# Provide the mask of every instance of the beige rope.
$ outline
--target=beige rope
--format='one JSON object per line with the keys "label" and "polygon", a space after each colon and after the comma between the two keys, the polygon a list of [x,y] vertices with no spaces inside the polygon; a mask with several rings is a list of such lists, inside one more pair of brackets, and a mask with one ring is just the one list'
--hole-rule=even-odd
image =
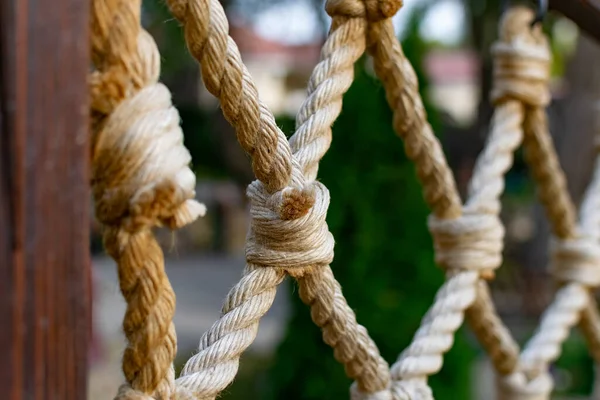
{"label": "beige rope", "polygon": [[576,214],[575,207],[568,193],[564,174],[559,164],[548,129],[545,112],[541,107],[528,112],[525,129],[526,133],[524,142],[525,154],[527,162],[530,167],[538,189],[538,195],[544,207],[554,235],[562,239],[573,239],[576,234]]}
{"label": "beige rope", "polygon": [[123,358],[123,371],[128,382],[119,390],[118,399],[169,398],[173,391],[173,361],[176,351],[175,331],[172,322],[175,304],[175,297],[165,272],[162,252],[150,230],[153,226],[165,225],[175,229],[193,221],[204,212],[204,207],[194,200],[195,176],[189,168],[190,155],[183,145],[183,136],[179,124],[179,115],[172,105],[169,91],[158,82],[160,67],[160,58],[154,41],[140,26],[140,1],[122,2],[114,0],[93,0],[92,5],[92,54],[96,70],[91,77],[93,125],[92,180],[97,217],[106,227],[104,238],[106,250],[117,262],[121,290],[127,303],[123,326],[128,342]]}
{"label": "beige rope", "polygon": [[[269,224],[280,224],[280,230],[292,230],[300,225],[306,227],[311,225],[306,220],[320,217],[327,206],[328,198],[318,185],[304,186],[303,177],[297,170],[293,174],[291,152],[286,138],[276,125],[273,116],[259,99],[255,86],[241,59],[237,47],[228,34],[228,23],[219,1],[191,1],[173,0],[168,3],[175,17],[183,23],[186,41],[191,52],[201,64],[203,79],[209,91],[219,98],[225,116],[236,129],[238,139],[243,147],[252,157],[254,172],[261,182],[255,182],[249,189],[249,193],[254,194],[252,215],[253,219],[248,242],[248,254],[261,248],[250,244],[254,236],[257,244],[262,244],[262,235]],[[270,260],[253,262],[250,257],[242,279],[229,293],[223,309],[223,316],[201,339],[198,353],[188,360],[177,383],[179,387],[194,393],[199,398],[215,398],[234,378],[238,370],[240,354],[252,343],[256,335],[259,320],[271,306],[277,286],[284,277],[284,269],[262,268],[279,257],[270,252]],[[327,253],[327,248],[332,249],[332,239],[330,235],[324,239],[322,253]]]}
{"label": "beige rope", "polygon": [[[549,364],[558,358],[561,352],[561,346],[568,337],[570,329],[579,322],[595,360],[600,360],[600,343],[597,336],[600,332],[600,320],[595,302],[589,288],[597,287],[600,283],[600,234],[595,223],[599,222],[600,210],[598,206],[600,199],[600,163],[597,163],[595,174],[582,203],[580,214],[580,229],[565,230],[564,234],[574,235],[575,239],[565,239],[554,242],[554,250],[550,269],[558,282],[565,283],[556,293],[553,301],[542,316],[539,327],[525,347],[521,357],[521,387],[530,387],[532,382],[541,378],[547,380]],[[539,398],[547,399],[552,389],[551,380],[550,384],[540,388],[536,394]],[[554,222],[566,213],[555,213]],[[564,204],[572,204],[569,197]],[[555,222],[555,231],[559,223]]]}
{"label": "beige rope", "polygon": [[[461,214],[460,201],[451,172],[447,165],[440,145],[426,121],[424,108],[419,97],[416,76],[410,64],[403,54],[392,27],[388,24],[374,25],[370,32],[374,42],[370,49],[375,61],[375,68],[386,89],[388,100],[394,112],[394,128],[405,141],[406,154],[416,163],[418,175],[424,187],[425,198],[437,217],[448,219],[458,218]],[[487,323],[472,326],[480,340],[491,354],[497,354],[493,358],[497,360],[505,360],[513,354],[516,361],[517,353],[511,340],[507,340],[506,330],[495,315],[490,313],[494,309],[478,296],[467,311],[467,315],[471,321],[486,321]],[[483,278],[490,279],[493,275],[490,270],[484,270],[479,272]],[[479,291],[483,297],[487,291],[486,285],[479,285]],[[446,258],[444,254],[438,254],[439,257]],[[507,361],[498,361],[506,363],[511,364]]]}
{"label": "beige rope", "polygon": [[208,91],[220,100],[224,116],[235,127],[238,140],[245,151],[251,155],[253,168],[256,177],[265,184],[270,193],[282,189],[290,183],[292,166],[290,149],[286,137],[277,126],[273,116],[263,103],[259,100],[257,91],[252,79],[241,59],[237,46],[228,34],[228,21],[219,0],[166,0],[171,12],[183,25],[186,42],[191,53],[198,61],[202,68],[202,77]]}
{"label": "beige rope", "polygon": [[[246,255],[248,266],[242,281],[230,292],[222,318],[203,336],[198,353],[188,361],[177,384],[201,398],[213,398],[232,381],[237,371],[240,355],[254,339],[259,319],[270,307],[277,287],[286,271],[299,280],[301,298],[311,306],[313,321],[323,329],[324,340],[334,348],[336,359],[345,364],[348,375],[355,379],[358,392],[377,393],[389,387],[389,369],[364,328],[357,324],[354,313],[347,304],[328,265],[333,258],[333,240],[324,221],[330,197],[324,186],[315,181],[319,160],[332,142],[330,126],[341,110],[341,98],[352,82],[354,63],[364,51],[365,13],[361,8],[348,9],[342,6],[339,12],[359,13],[335,16],[337,6],[334,1],[327,9],[334,15],[334,27],[323,49],[322,60],[315,69],[309,85],[309,96],[298,116],[298,132],[289,140],[293,150],[290,186],[272,185],[277,190],[272,193],[262,179],[251,184],[247,192],[251,202],[251,229],[248,237]],[[210,43],[227,37],[222,10],[214,1],[206,8],[196,8],[196,3],[170,3],[174,13],[185,25],[188,46],[203,66],[203,75],[208,88],[225,102],[231,95],[223,82],[221,90],[209,88],[211,84],[216,85],[214,65],[224,66],[222,82],[246,69],[240,63],[223,64],[223,57],[238,58],[236,47],[230,45],[226,52],[213,50]],[[369,16],[379,14],[376,3],[373,10],[369,4]],[[255,171],[260,170],[262,161],[254,159]],[[240,109],[239,115],[247,114],[249,109]],[[253,88],[249,75],[246,84]],[[272,121],[269,113],[263,120]],[[207,28],[201,24],[214,24]],[[238,130],[238,137],[245,147]]]}
{"label": "beige rope", "polygon": [[[423,320],[422,326],[416,334],[412,344],[404,351],[399,360],[392,368],[393,377],[401,384],[408,382],[424,382],[427,376],[438,371],[442,362],[442,354],[451,347],[453,334],[462,322],[463,313],[469,308],[470,320],[489,322],[474,326],[476,333],[499,367],[506,371],[514,365],[518,356],[517,346],[497,317],[488,298],[487,287],[479,281],[480,272],[496,268],[501,262],[503,229],[497,217],[499,210],[499,196],[503,189],[503,175],[512,163],[512,154],[522,140],[521,126],[524,118],[519,93],[511,93],[511,81],[499,79],[496,90],[503,96],[496,96],[497,108],[490,137],[483,154],[479,158],[471,184],[469,198],[462,216],[454,210],[450,213],[444,210],[455,209],[456,200],[434,201],[434,199],[458,199],[448,167],[444,163],[440,148],[425,120],[423,109],[416,90],[416,79],[405,79],[414,84],[403,86],[402,76],[414,76],[412,69],[404,57],[390,27],[380,26],[374,30],[373,37],[379,36],[381,40],[372,45],[371,52],[375,58],[375,67],[386,88],[388,99],[395,112],[394,121],[404,121],[408,112],[417,138],[432,137],[430,148],[422,152],[425,162],[413,156],[418,152],[406,151],[425,172],[437,173],[440,182],[452,182],[434,185],[424,173],[419,174],[425,188],[431,187],[430,193],[441,187],[445,187],[441,195],[425,197],[436,212],[430,219],[430,226],[435,240],[437,261],[451,271],[448,280],[439,291],[433,306]],[[395,128],[401,135],[412,132],[401,124]],[[540,87],[539,83],[534,80],[531,86]],[[405,94],[412,85],[413,93]]]}
{"label": "beige rope", "polygon": [[[402,4],[398,1],[330,1],[326,2],[326,10],[332,18],[332,29],[322,51],[321,60],[312,73],[308,86],[308,95],[299,112],[296,120],[297,130],[290,140],[291,148],[303,171],[308,182],[316,178],[319,161],[329,147],[331,140],[331,125],[339,115],[342,107],[342,97],[352,83],[354,74],[354,63],[364,54],[367,24],[393,16]],[[390,381],[389,368],[365,329],[356,322],[355,314],[346,302],[330,268],[318,269],[298,279],[301,299],[311,307],[311,315],[315,324],[322,329],[324,341],[333,348],[335,359],[344,364],[347,375],[356,381],[351,390],[354,399],[370,396],[387,398]]]}
{"label": "beige rope", "polygon": [[[551,270],[558,281],[566,284],[559,289],[552,303],[544,313],[537,331],[526,345],[521,355],[519,364],[507,375],[499,380],[500,398],[509,400],[534,399],[548,399],[553,387],[552,380],[548,372],[549,364],[559,357],[562,344],[568,336],[571,327],[577,323],[584,309],[597,314],[597,311],[589,309],[591,298],[589,288],[600,284],[600,252],[598,228],[594,226],[591,232],[577,229],[575,221],[575,209],[567,191],[563,172],[560,168],[547,127],[547,121],[543,107],[549,100],[549,94],[542,96],[531,94],[531,98],[543,99],[544,103],[534,104],[528,110],[525,123],[525,137],[524,144],[528,161],[539,188],[539,196],[545,208],[554,233],[560,239],[554,242]],[[597,191],[599,182],[593,182],[582,204],[581,221],[598,221],[600,209],[596,207],[600,198]],[[541,52],[537,57],[542,58]]]}
{"label": "beige rope", "polygon": [[404,141],[406,154],[415,164],[418,176],[422,183],[426,201],[438,218],[448,219],[457,218],[461,215],[461,203],[451,171],[447,164],[440,144],[427,121],[424,107],[419,94],[417,77],[410,63],[405,57],[394,31],[391,21],[387,20],[376,24],[371,24],[369,28],[369,52],[373,57],[375,70],[385,89],[388,102],[394,113],[393,121],[394,129]]}
{"label": "beige rope", "polygon": [[[241,353],[255,340],[259,321],[272,305],[276,288],[287,272],[299,281],[301,299],[310,306],[313,320],[323,331],[323,337],[354,382],[351,393],[352,400],[401,400],[434,398],[426,379],[441,368],[443,354],[449,349],[465,315],[502,376],[499,381],[501,399],[545,399],[553,386],[546,365],[557,356],[571,326],[582,316],[582,327],[593,349],[599,350],[600,319],[588,289],[600,283],[598,207],[600,182],[595,182],[582,207],[582,231],[576,231],[574,210],[549,138],[543,108],[549,100],[547,89],[549,55],[543,34],[528,29],[533,13],[520,7],[510,11],[502,22],[501,39],[495,46],[495,87],[492,95],[496,108],[489,139],[476,164],[467,202],[462,206],[440,145],[428,124],[412,67],[403,55],[389,19],[402,6],[399,0],[328,0],[326,10],[334,18],[331,31],[309,83],[309,94],[297,117],[297,129],[289,144],[264,106],[230,36],[224,11],[217,0],[168,0],[172,12],[183,24],[189,49],[202,65],[203,78],[208,90],[220,99],[224,114],[236,129],[241,146],[251,155],[257,180],[248,187],[252,220],[246,248],[247,266],[239,283],[229,292],[221,317],[201,339],[198,352],[186,364],[174,386],[172,362],[176,346],[173,326],[174,296],[164,270],[163,255],[149,229],[160,224],[176,228],[192,221],[205,210],[193,200],[195,179],[187,166],[190,160],[167,89],[158,84],[159,58],[154,42],[139,26],[139,2],[125,5],[95,0],[93,10],[93,57],[97,71],[92,77],[92,100],[94,116],[93,180],[98,216],[107,227],[106,248],[118,262],[121,289],[129,305],[123,326],[129,342],[122,364],[128,383],[120,389],[117,399],[213,399],[236,377]],[[432,211],[429,221],[438,262],[449,275],[411,343],[390,371],[364,327],[358,324],[329,265],[333,257],[333,240],[325,221],[329,200],[328,190],[316,180],[319,162],[331,144],[331,125],[341,111],[342,97],[352,83],[354,64],[367,47],[374,57],[376,72],[383,82],[394,113],[394,128],[405,141],[407,154],[415,163]],[[513,163],[513,153],[522,141],[525,126],[525,144],[557,237],[553,270],[558,280],[567,282],[544,317],[539,330],[518,360],[518,348],[495,312],[485,281],[502,262],[504,228],[498,218],[504,175]]]}

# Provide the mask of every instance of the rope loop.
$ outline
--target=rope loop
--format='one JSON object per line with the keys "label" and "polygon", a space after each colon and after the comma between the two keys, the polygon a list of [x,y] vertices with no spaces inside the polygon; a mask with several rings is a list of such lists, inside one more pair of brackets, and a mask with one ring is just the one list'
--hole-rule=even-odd
{"label": "rope loop", "polygon": [[[156,45],[149,34],[141,33],[139,42],[139,56],[151,57],[146,64],[152,70],[145,73],[153,81],[130,97],[123,100],[110,114],[94,140],[92,184],[96,205],[96,213],[99,220],[106,225],[117,226],[129,231],[137,231],[140,227],[166,225],[173,229],[186,225],[205,213],[205,207],[194,200],[195,194],[195,176],[189,167],[191,157],[183,142],[183,134],[179,125],[180,119],[177,110],[173,107],[168,89],[158,82],[159,68]],[[97,93],[102,90],[92,80],[92,91]]]}
{"label": "rope loop", "polygon": [[327,0],[326,5],[326,12],[332,17],[360,18],[364,18],[370,22],[375,23],[393,17],[403,5],[403,0]]}
{"label": "rope loop", "polygon": [[497,104],[508,99],[514,99],[533,107],[543,107],[549,104],[551,98],[548,88],[550,73],[551,56],[547,41],[539,25],[531,28],[530,23],[534,16],[533,10],[523,7],[514,7],[506,13],[500,24],[500,39],[491,47],[494,61],[494,85],[491,95],[492,101]]}
{"label": "rope loop", "polygon": [[269,194],[262,182],[257,180],[250,184],[247,191],[250,202],[251,228],[247,239],[246,254],[247,262],[260,266],[280,268],[288,270],[295,270],[320,265],[329,265],[333,259],[334,240],[326,223],[326,215],[330,200],[329,193],[326,187],[319,182],[314,181],[306,184],[303,189],[292,187],[287,187],[273,194]]}
{"label": "rope loop", "polygon": [[549,373],[545,372],[537,376],[532,379],[528,379],[526,375],[520,372],[516,372],[499,378],[499,382],[498,386],[499,390],[499,400],[547,400],[553,389],[553,380]]}
{"label": "rope loop", "polygon": [[497,215],[471,211],[465,208],[462,215],[455,219],[441,219],[432,214],[428,220],[428,225],[433,237],[437,264],[451,270],[468,270],[487,271],[494,270],[500,266],[502,261],[503,240],[505,231],[503,226]]}
{"label": "rope loop", "polygon": [[600,245],[596,238],[589,236],[580,236],[575,239],[565,239],[561,240],[555,239],[552,242],[552,254],[550,266],[550,270],[552,274],[558,281],[565,282],[576,282],[588,287],[596,287],[600,285]]}

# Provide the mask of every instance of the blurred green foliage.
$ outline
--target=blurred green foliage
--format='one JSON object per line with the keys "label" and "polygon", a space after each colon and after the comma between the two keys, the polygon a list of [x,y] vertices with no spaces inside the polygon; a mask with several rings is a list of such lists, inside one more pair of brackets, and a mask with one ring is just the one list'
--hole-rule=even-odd
{"label": "blurred green foliage", "polygon": [[575,329],[573,333],[562,346],[562,353],[560,357],[552,368],[553,375],[555,380],[555,393],[561,395],[572,395],[588,396],[592,391],[594,376],[594,366],[585,341],[581,334]]}
{"label": "blurred green foliage", "polygon": [[[330,189],[331,199],[327,222],[336,240],[335,259],[332,267],[350,305],[356,313],[358,321],[368,329],[385,359],[391,363],[408,344],[443,281],[443,273],[435,266],[431,239],[425,224],[429,211],[424,201],[421,187],[417,180],[413,164],[406,158],[401,140],[395,135],[391,124],[392,118],[382,85],[365,70],[364,62],[358,62],[355,82],[345,97],[342,114],[333,126],[333,145],[320,164],[319,179]],[[295,287],[292,291],[292,314],[285,338],[281,344],[268,376],[269,385],[263,386],[257,398],[299,400],[348,398],[350,382],[341,366],[334,360],[332,350],[323,343],[320,330],[312,324],[308,307],[300,301]],[[430,381],[438,398],[469,398],[469,369],[473,355],[463,336],[459,333],[453,349],[446,357],[444,370]],[[422,89],[425,85],[418,63],[422,58],[424,47],[417,34],[410,34],[404,44],[406,54],[416,65]],[[289,132],[293,127],[292,121],[282,122]]]}

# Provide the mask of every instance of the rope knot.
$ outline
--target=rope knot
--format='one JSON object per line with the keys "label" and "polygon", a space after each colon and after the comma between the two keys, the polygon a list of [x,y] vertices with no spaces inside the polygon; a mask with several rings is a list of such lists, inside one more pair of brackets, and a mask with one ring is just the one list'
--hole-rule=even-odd
{"label": "rope knot", "polygon": [[183,134],[179,125],[180,119],[177,110],[172,106],[170,93],[166,87],[158,82],[159,66],[158,50],[150,36],[140,34],[139,55],[151,58],[144,65],[154,66],[140,75],[151,77],[151,82],[144,82],[144,87],[136,93],[121,101],[109,115],[99,131],[95,133],[92,166],[92,183],[96,206],[96,215],[104,225],[117,226],[133,232],[143,226],[166,225],[173,229],[190,223],[205,212],[205,207],[194,200],[195,194],[195,176],[189,167],[191,157],[183,142]]}
{"label": "rope knot", "polygon": [[465,209],[461,217],[453,219],[439,219],[434,215],[429,216],[428,225],[433,237],[437,264],[447,269],[467,270],[478,270],[483,272],[492,271],[499,267],[502,261],[502,256],[504,232],[504,228],[497,215],[493,214],[473,212]]}
{"label": "rope knot", "polygon": [[590,236],[581,236],[574,239],[556,240],[552,240],[552,254],[550,266],[550,270],[553,276],[558,280],[564,282],[576,282],[589,287],[596,287],[600,285],[600,243],[594,238]]}
{"label": "rope knot", "polygon": [[119,387],[118,392],[114,400],[154,400],[155,397],[134,389],[128,384],[124,384]]}
{"label": "rope knot", "polygon": [[365,18],[370,22],[375,23],[393,17],[402,6],[403,0],[327,0],[326,7],[326,12],[332,17],[361,18]]}
{"label": "rope knot", "polygon": [[498,382],[499,395],[498,400],[547,400],[553,389],[553,380],[549,373],[545,372],[529,380],[524,373],[516,372],[505,376],[499,377]]}
{"label": "rope knot", "polygon": [[290,270],[330,264],[333,259],[334,240],[326,223],[326,215],[330,200],[328,191],[325,186],[318,182],[313,182],[302,189],[287,187],[270,195],[260,181],[256,181],[249,185],[247,193],[250,200],[251,225],[247,241],[246,254],[246,262],[262,266],[280,268]]}
{"label": "rope knot", "polygon": [[548,87],[550,76],[550,65],[551,57],[547,41],[539,26],[531,27],[530,24],[534,17],[533,11],[524,7],[515,7],[506,12],[500,24],[500,39],[491,47],[494,61],[494,85],[491,95],[492,101],[497,104],[507,99],[515,99],[533,107],[545,107],[551,99]]}

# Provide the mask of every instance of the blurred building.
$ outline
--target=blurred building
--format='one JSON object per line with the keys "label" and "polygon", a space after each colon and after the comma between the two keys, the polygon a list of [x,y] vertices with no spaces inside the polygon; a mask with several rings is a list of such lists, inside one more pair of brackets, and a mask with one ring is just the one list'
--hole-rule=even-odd
{"label": "blurred building", "polygon": [[[261,98],[275,115],[295,116],[306,96],[306,84],[314,67],[318,62],[322,44],[320,40],[301,45],[289,45],[264,38],[243,22],[232,20],[230,28],[230,34],[237,44],[244,61],[257,86]],[[473,52],[465,50],[434,50],[429,53],[424,61],[425,70],[430,80],[430,95],[434,105],[447,114],[459,125],[467,125],[473,121],[477,107],[478,97],[478,76],[479,66],[478,59]],[[199,103],[206,107],[214,107],[216,100],[206,89],[200,80],[199,85]]]}
{"label": "blurred building", "polygon": [[425,58],[423,64],[427,75],[430,80],[429,96],[432,102],[440,111],[444,112],[454,120],[458,125],[467,126],[475,120],[479,96],[479,60],[476,54],[469,50],[459,49],[447,50],[437,49],[429,52]]}
{"label": "blurred building", "polygon": [[[289,45],[266,39],[257,34],[249,25],[239,21],[231,20],[230,25],[230,35],[237,44],[245,64],[253,78],[258,90],[261,99],[275,115],[282,115],[295,116],[306,96],[306,84],[314,67],[318,62],[322,43],[321,41],[300,45]],[[216,100],[206,89],[200,80],[199,85],[199,101],[202,106],[212,107],[216,104]]]}

